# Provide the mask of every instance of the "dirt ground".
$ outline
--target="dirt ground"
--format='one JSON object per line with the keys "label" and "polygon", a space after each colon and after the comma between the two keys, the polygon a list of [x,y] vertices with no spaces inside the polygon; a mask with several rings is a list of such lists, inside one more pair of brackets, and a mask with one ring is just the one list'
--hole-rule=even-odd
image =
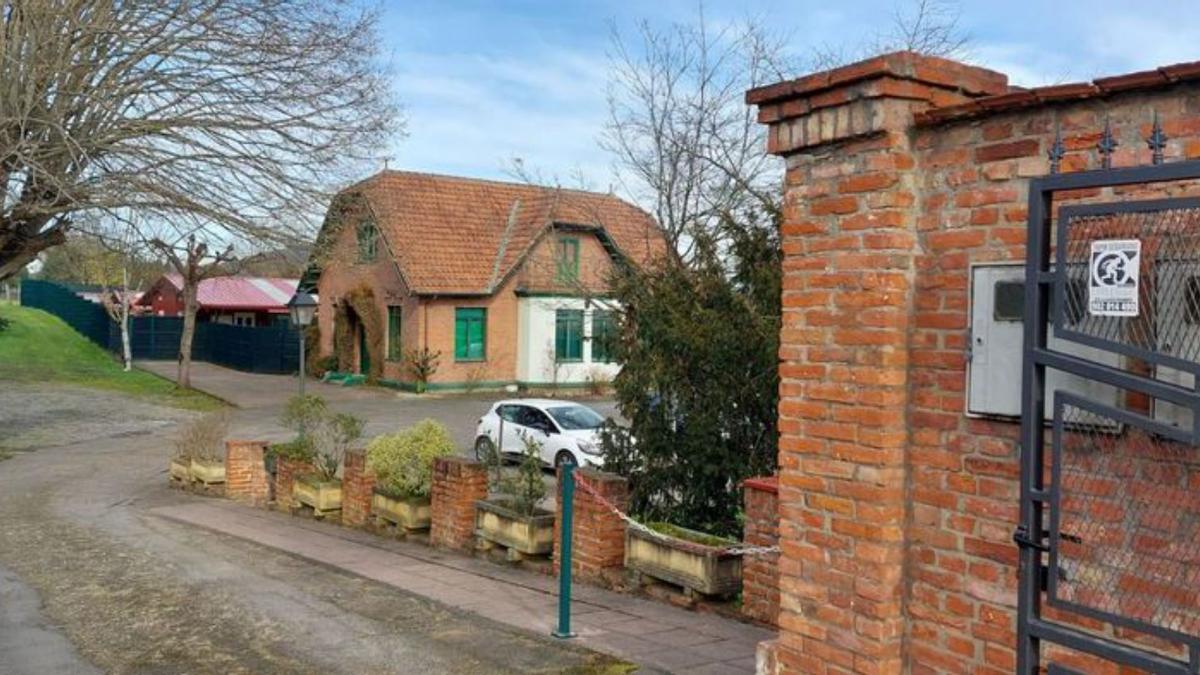
{"label": "dirt ground", "polygon": [[[609,672],[622,668],[610,659],[444,607],[400,591],[256,545],[162,520],[146,511],[184,498],[166,487],[165,469],[173,426],[190,414],[127,400],[113,394],[58,386],[0,385],[0,438],[15,456],[0,463],[0,673],[92,672],[139,673],[187,672],[252,673],[276,672],[397,673]],[[253,427],[253,411],[238,411],[241,423]]]}

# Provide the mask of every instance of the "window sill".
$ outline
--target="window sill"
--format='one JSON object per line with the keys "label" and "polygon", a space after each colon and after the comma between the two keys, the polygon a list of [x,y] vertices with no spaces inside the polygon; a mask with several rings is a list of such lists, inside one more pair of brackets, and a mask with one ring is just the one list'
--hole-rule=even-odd
{"label": "window sill", "polygon": [[462,358],[456,357],[454,360],[455,363],[481,363],[487,361],[486,357],[480,358]]}
{"label": "window sill", "polygon": [[556,363],[560,364],[583,363],[584,362],[582,358],[576,359],[556,359]]}

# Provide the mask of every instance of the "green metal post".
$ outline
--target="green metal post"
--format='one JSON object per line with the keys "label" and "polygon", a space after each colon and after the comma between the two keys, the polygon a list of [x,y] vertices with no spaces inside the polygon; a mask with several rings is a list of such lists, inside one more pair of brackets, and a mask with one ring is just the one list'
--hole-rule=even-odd
{"label": "green metal post", "polygon": [[559,610],[558,627],[551,635],[558,638],[571,638],[575,636],[570,627],[572,561],[573,497],[575,486],[575,464],[569,459],[562,464],[562,480],[561,503],[562,521],[560,525],[561,536],[559,548]]}

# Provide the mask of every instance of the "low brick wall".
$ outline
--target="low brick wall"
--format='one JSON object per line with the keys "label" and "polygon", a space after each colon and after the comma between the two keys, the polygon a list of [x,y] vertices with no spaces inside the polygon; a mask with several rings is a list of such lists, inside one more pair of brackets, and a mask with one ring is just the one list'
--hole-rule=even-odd
{"label": "low brick wall", "polygon": [[270,479],[264,463],[264,456],[268,443],[264,441],[242,440],[226,441],[225,467],[226,471],[225,495],[232,500],[263,508],[268,502],[270,497]]}
{"label": "low brick wall", "polygon": [[280,457],[276,462],[276,470],[274,478],[273,491],[274,502],[277,509],[284,510],[289,510],[294,504],[292,497],[292,486],[296,478],[311,471],[313,466],[308,462]]}
{"label": "low brick wall", "polygon": [[370,516],[372,496],[376,479],[374,473],[367,467],[365,450],[353,450],[345,452],[342,481],[342,524],[354,527],[360,527],[366,524]]}
{"label": "low brick wall", "polygon": [[[625,523],[594,496],[577,484],[573,501],[572,575],[579,580],[614,585],[619,581],[624,569],[625,537]],[[576,476],[589,484],[605,499],[624,512],[628,507],[628,481],[623,477],[590,469],[577,469]],[[554,573],[558,574],[559,567],[558,544],[561,540],[562,507],[563,503],[561,496],[562,472],[560,468],[557,482],[559,486],[555,527]]]}
{"label": "low brick wall", "polygon": [[[742,569],[743,588],[742,593],[742,612],[753,619],[774,625],[778,624],[780,602],[779,555],[752,555],[744,557]],[[743,540],[746,546],[777,546],[779,538],[778,481],[775,476],[749,479],[744,482],[744,506],[745,518]]]}
{"label": "low brick wall", "polygon": [[430,544],[437,547],[459,550],[469,550],[473,549],[475,522],[475,502],[488,496],[488,479],[486,466],[476,461],[460,457],[444,457],[435,460],[431,496],[431,517]]}

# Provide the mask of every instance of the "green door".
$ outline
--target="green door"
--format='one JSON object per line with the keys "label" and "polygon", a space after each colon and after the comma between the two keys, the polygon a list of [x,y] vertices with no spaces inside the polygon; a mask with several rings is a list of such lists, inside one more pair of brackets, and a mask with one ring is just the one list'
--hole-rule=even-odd
{"label": "green door", "polygon": [[360,324],[358,332],[359,334],[359,353],[360,357],[359,362],[360,367],[359,374],[368,375],[370,371],[370,352],[368,347],[367,334],[365,328]]}

